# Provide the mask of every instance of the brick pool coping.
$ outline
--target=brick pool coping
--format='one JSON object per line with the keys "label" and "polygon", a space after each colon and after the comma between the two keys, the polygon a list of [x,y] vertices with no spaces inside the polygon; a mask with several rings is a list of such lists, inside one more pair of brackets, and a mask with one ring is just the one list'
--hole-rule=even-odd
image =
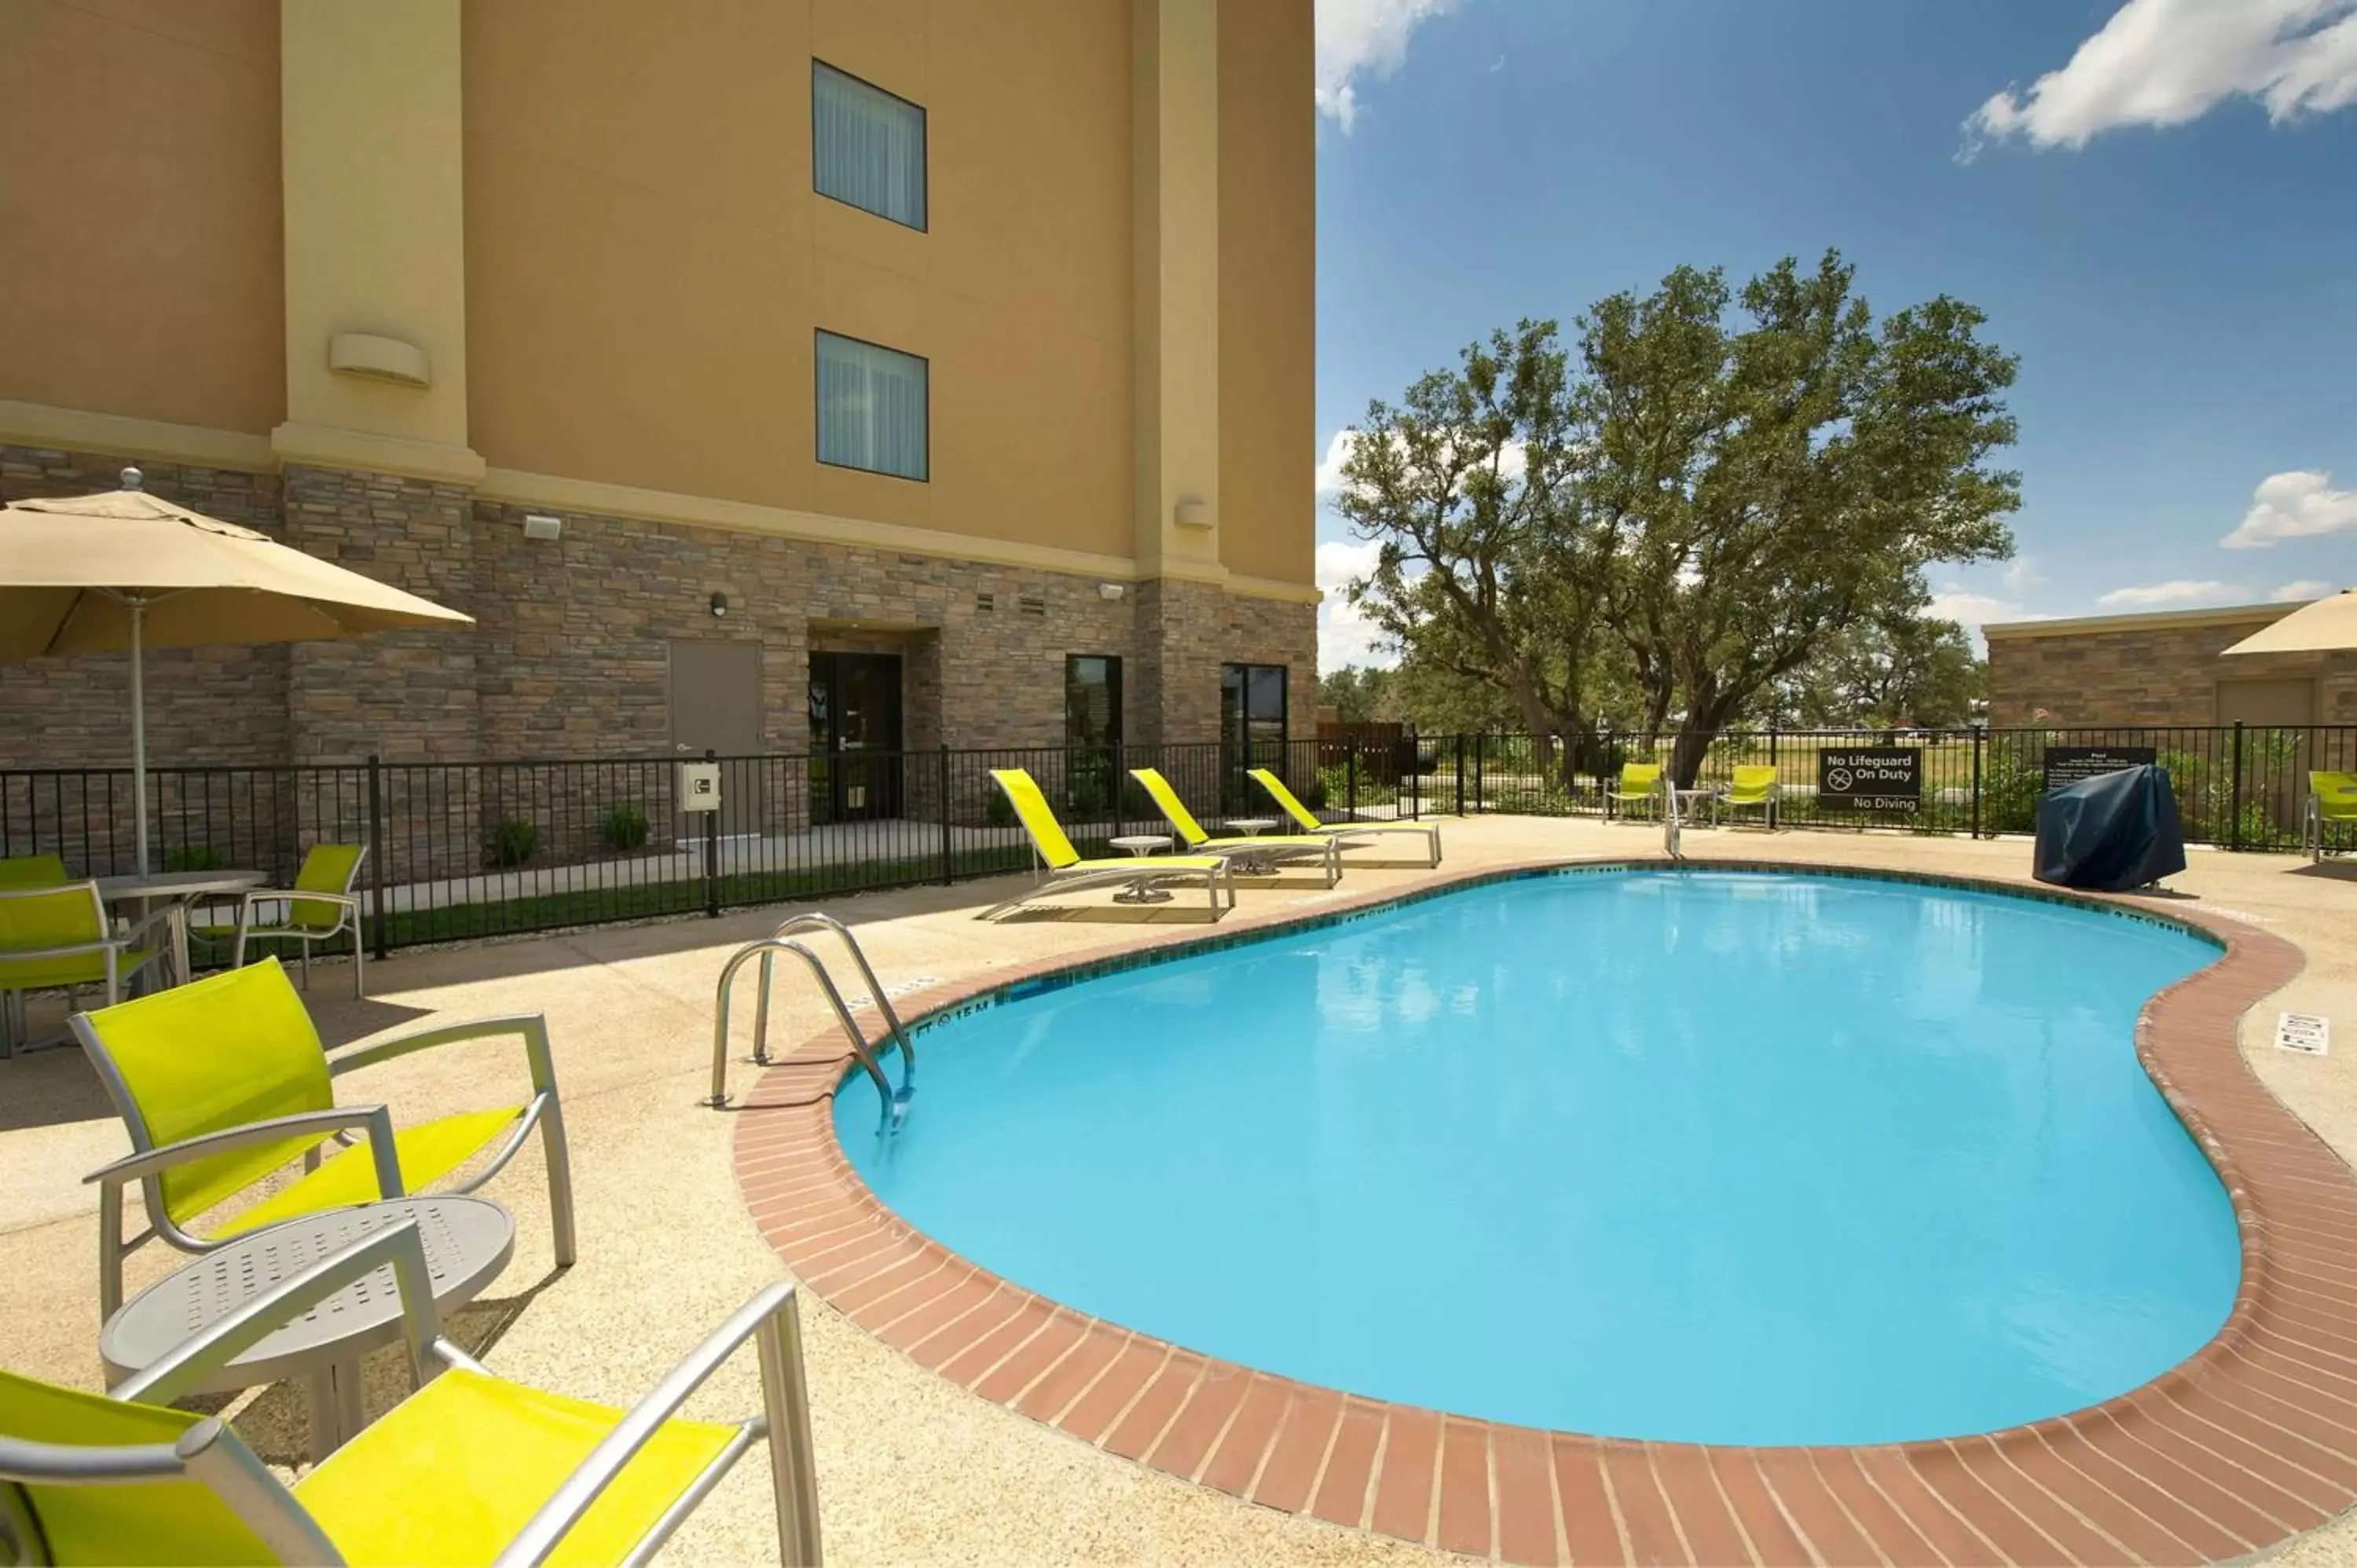
{"label": "brick pool coping", "polygon": [[2247,924],[2175,901],[2076,897],[2001,879],[1760,861],[1617,856],[1599,861],[1548,860],[1433,875],[1372,893],[1106,947],[902,997],[910,1024],[1029,981],[1072,978],[1340,919],[1405,900],[1532,874],[1628,867],[1790,871],[1952,886],[2124,910],[2206,934],[2224,946],[2218,961],[2155,995],[2136,1026],[2139,1059],[2227,1187],[2241,1230],[2244,1277],[2227,1322],[2196,1355],[2128,1394],[2065,1416],[1956,1440],[1862,1447],[1744,1448],[1623,1440],[1518,1427],[1345,1394],[1230,1363],[1084,1315],[1002,1280],[918,1232],[869,1191],[838,1147],[830,1101],[851,1060],[836,1030],[816,1035],[771,1067],[737,1102],[735,1167],[753,1219],[793,1274],[863,1329],[971,1391],[1100,1448],[1251,1502],[1451,1552],[1514,1563],[2167,1563],[2234,1558],[2285,1541],[2357,1503],[2357,1176],[2249,1072],[2237,1044],[2240,1016],[2300,972],[2301,950]]}

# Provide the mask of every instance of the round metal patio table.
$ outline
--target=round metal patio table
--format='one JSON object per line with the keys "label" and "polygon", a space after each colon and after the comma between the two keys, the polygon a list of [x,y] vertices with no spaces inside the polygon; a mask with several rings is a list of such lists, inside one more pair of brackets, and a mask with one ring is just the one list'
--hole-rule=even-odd
{"label": "round metal patio table", "polygon": [[[498,1202],[470,1196],[415,1197],[344,1208],[265,1228],[197,1258],[124,1305],[101,1329],[100,1349],[110,1383],[140,1370],[264,1293],[376,1230],[414,1217],[437,1308],[447,1311],[470,1301],[501,1272],[512,1254],[515,1222]],[[367,1352],[401,1340],[403,1311],[392,1268],[388,1264],[334,1294],[258,1342],[221,1369],[204,1386],[209,1392],[243,1389],[299,1376],[310,1380],[311,1459],[317,1463],[364,1425],[361,1360]]]}
{"label": "round metal patio table", "polygon": [[[1168,849],[1173,842],[1168,834],[1120,835],[1109,841],[1113,847],[1125,850],[1139,858]],[[1113,896],[1113,902],[1127,904],[1160,903],[1169,901],[1174,896],[1167,890],[1154,887],[1145,875]]]}
{"label": "round metal patio table", "polygon": [[190,976],[188,934],[188,908],[195,901],[205,897],[242,893],[263,885],[264,875],[258,870],[219,870],[203,872],[109,875],[95,879],[101,899],[107,904],[128,903],[136,906],[135,918],[145,918],[154,901],[169,899],[174,907],[170,921],[173,983],[184,983]]}

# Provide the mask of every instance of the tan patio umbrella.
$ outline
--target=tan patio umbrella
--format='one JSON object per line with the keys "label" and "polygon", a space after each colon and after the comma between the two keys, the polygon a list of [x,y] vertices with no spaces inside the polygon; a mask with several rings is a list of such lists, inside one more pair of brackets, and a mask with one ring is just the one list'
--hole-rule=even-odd
{"label": "tan patio umbrella", "polygon": [[2357,650],[2357,590],[2345,590],[2305,606],[2223,650],[2227,656]]}
{"label": "tan patio umbrella", "polygon": [[143,491],[138,469],[125,468],[121,490],[76,498],[21,500],[0,508],[0,661],[100,651],[130,651],[136,849],[140,872],[149,871],[143,655],[145,648],[341,639],[396,628],[472,625],[472,618],[274,542],[259,532],[167,502]]}

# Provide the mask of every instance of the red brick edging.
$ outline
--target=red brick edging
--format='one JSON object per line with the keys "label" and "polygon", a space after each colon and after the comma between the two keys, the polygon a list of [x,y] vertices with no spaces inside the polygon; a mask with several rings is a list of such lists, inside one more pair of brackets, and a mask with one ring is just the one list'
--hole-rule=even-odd
{"label": "red brick edging", "polygon": [[[2259,1083],[2243,1061],[2236,1039],[2242,1013],[2299,972],[2304,956],[2286,940],[2195,908],[2126,898],[2115,901],[2222,940],[2221,959],[2154,996],[2136,1024],[2138,1058],[2227,1187],[2242,1231],[2243,1281],[2226,1324],[2194,1357],[2128,1394],[2072,1414],[1969,1438],[1873,1447],[1745,1448],[1629,1441],[1522,1428],[1342,1394],[1210,1358],[1083,1315],[1001,1280],[916,1231],[868,1190],[836,1144],[830,1100],[849,1062],[839,1034],[815,1036],[770,1070],[740,1101],[735,1165],[754,1219],[793,1274],[858,1326],[974,1392],[1096,1446],[1259,1504],[1450,1551],[1514,1563],[2175,1563],[2233,1558],[2275,1544],[2357,1503],[2357,1177]],[[911,1020],[1034,977],[1221,939],[1217,929],[1115,947],[927,992],[903,1003]],[[1435,876],[1299,914],[1227,921],[1255,935],[1413,896],[1576,863],[1551,862]],[[2021,884],[1856,867],[1686,860],[1691,868],[1779,869],[1943,883],[2020,895]]]}

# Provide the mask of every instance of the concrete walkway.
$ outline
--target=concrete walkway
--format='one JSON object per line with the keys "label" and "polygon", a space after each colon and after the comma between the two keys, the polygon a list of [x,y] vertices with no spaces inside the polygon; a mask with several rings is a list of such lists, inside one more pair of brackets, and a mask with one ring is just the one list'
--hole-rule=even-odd
{"label": "concrete walkway", "polygon": [[[457,1318],[455,1332],[502,1374],[574,1394],[625,1404],[780,1267],[746,1213],[730,1165],[731,1116],[698,1106],[709,1068],[712,986],[726,953],[780,918],[772,910],[400,955],[369,972],[379,995],[355,1003],[341,965],[320,966],[311,1004],[323,1033],[335,1046],[471,1015],[535,1009],[549,1015],[572,1140],[583,1241],[579,1265],[553,1273],[537,1158],[529,1153],[490,1190],[518,1217],[518,1255],[491,1296]],[[1371,1563],[1439,1555],[1246,1505],[1115,1458],[963,1392],[810,1301],[805,1304],[828,1559],[839,1564],[931,1563]],[[10,1368],[96,1387],[94,1205],[78,1177],[127,1146],[79,1053],[57,1050],[0,1063],[0,1338]],[[2264,1081],[2346,1159],[2357,1152],[2357,865],[2313,869],[2292,858],[2198,852],[2176,889],[2299,943],[2309,969],[2244,1020],[2244,1048]],[[982,925],[970,918],[1010,885],[988,882],[841,900],[828,908],[855,924],[887,983],[919,975],[960,981],[1133,937],[1143,943],[1200,926],[1196,908],[1124,909],[1094,902],[1063,916]],[[1854,834],[1688,830],[1689,854],[2021,876],[2029,845]],[[346,1080],[347,1099],[390,1101],[401,1121],[521,1096],[523,1065],[514,1045],[488,1041],[410,1058]],[[1491,817],[1447,826],[1450,870],[1548,856],[1586,859],[1659,853],[1657,830]],[[746,1466],[673,1543],[673,1562],[737,1562],[775,1553],[761,1466]],[[303,1442],[301,1391],[282,1386],[248,1397],[233,1419],[270,1459],[290,1463]],[[2334,1054],[2319,1060],[2269,1045],[2277,1007],[2328,1014],[2345,1033]],[[1228,929],[1281,919],[1323,902],[1312,878],[1247,890]],[[706,1413],[750,1412],[759,1402],[750,1355],[708,1386],[695,1408]],[[809,988],[780,986],[775,1040],[789,1045],[827,1021]],[[2346,1518],[2291,1547],[2284,1562],[2357,1561],[2357,1528]],[[1420,867],[1353,870],[1351,888],[1421,880]],[[179,1261],[152,1248],[133,1260],[133,1288]],[[376,1366],[375,1407],[399,1397],[398,1374]],[[739,1005],[738,1057],[749,1042],[750,1005]]]}

